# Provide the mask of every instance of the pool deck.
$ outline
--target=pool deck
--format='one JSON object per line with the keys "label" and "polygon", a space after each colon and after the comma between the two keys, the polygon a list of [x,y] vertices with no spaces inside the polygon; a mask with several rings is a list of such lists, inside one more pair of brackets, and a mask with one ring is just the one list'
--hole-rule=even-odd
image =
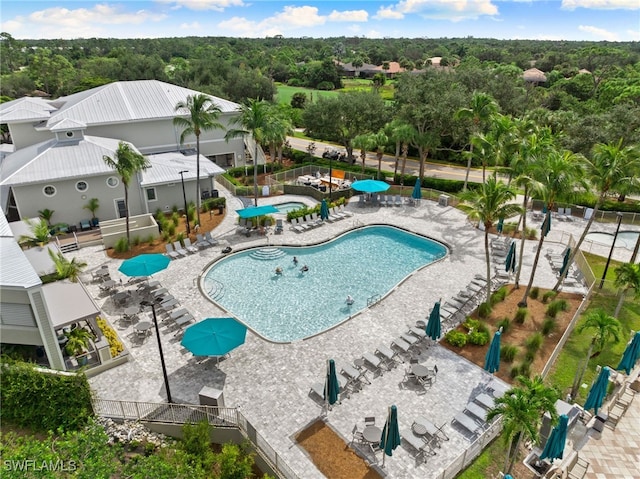
{"label": "pool deck", "polygon": [[[452,249],[448,257],[413,274],[382,301],[330,331],[309,339],[286,344],[271,344],[249,331],[245,343],[219,364],[209,361],[200,364],[182,347],[170,328],[160,326],[173,401],[198,404],[198,393],[204,385],[223,389],[226,406],[238,407],[257,430],[300,477],[312,479],[324,477],[294,440],[296,434],[323,414],[317,397],[309,396],[311,384],[324,381],[326,359],[333,358],[338,363],[351,362],[366,352],[373,353],[379,344],[390,345],[391,341],[427,315],[436,301],[456,295],[476,274],[485,273],[483,233],[472,226],[461,211],[424,200],[420,206],[360,208],[353,201],[348,207],[353,217],[297,234],[286,226],[283,234],[246,237],[235,234],[237,217],[234,211],[242,207],[241,201],[227,194],[228,214],[213,234],[221,241],[220,245],[171,262],[169,268],[153,276],[198,319],[227,315],[199,293],[198,282],[205,266],[221,255],[221,249],[228,244],[235,249],[252,246],[299,245],[321,242],[353,227],[369,224],[393,224],[441,241]],[[414,419],[422,415],[443,428],[450,439],[424,464],[416,465],[413,451],[401,445],[385,463],[389,478],[434,478],[465,450],[472,438],[451,424],[452,418],[493,379],[487,372],[438,345],[421,351],[420,362],[430,366],[437,364],[439,371],[436,382],[420,396],[414,388],[402,387],[405,364],[374,378],[369,372],[370,383],[325,414],[327,422],[349,443],[355,423],[362,429],[364,416],[375,416],[377,425],[384,425],[388,405],[397,404],[401,431],[409,430]],[[124,341],[132,356],[130,362],[90,378],[90,384],[100,399],[158,402],[166,400],[156,340],[153,334],[141,344],[134,338],[132,327],[119,323],[119,311],[108,296],[101,295],[98,286],[87,281],[87,287]],[[88,271],[107,263],[114,279],[123,277],[117,270],[122,260],[109,259],[100,247],[87,247],[73,254],[88,263]],[[559,252],[565,247],[560,242],[570,230],[576,237],[585,222],[555,224],[543,247]],[[548,262],[541,257],[534,285],[550,288],[556,280]],[[537,242],[526,241],[522,282],[528,281]],[[306,197],[280,196],[260,199],[260,205],[293,201],[314,202]],[[318,301],[313,291],[299,291],[311,301]],[[615,254],[624,259],[632,253],[624,250]],[[383,456],[378,452],[376,461],[381,464]],[[578,287],[569,291],[584,292],[584,288]]]}

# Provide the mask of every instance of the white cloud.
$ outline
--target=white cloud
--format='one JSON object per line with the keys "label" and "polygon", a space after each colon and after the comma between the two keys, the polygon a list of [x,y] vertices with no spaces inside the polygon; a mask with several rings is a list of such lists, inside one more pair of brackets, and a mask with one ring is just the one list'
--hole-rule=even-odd
{"label": "white cloud", "polygon": [[383,37],[382,33],[376,30],[371,30],[364,34],[364,36],[367,38],[383,38]]}
{"label": "white cloud", "polygon": [[329,15],[327,18],[329,21],[340,22],[366,22],[368,19],[368,12],[365,10],[361,10],[343,11],[341,12],[334,10]]}
{"label": "white cloud", "polygon": [[577,28],[581,31],[589,33],[595,36],[600,39],[610,41],[619,41],[619,38],[617,34],[604,29],[593,26],[585,25],[581,25]]}
{"label": "white cloud", "polygon": [[182,30],[193,31],[202,29],[202,25],[199,22],[196,21],[189,23],[183,23],[178,26]]}
{"label": "white cloud", "polygon": [[263,24],[267,22],[272,23],[280,24],[280,26],[309,27],[321,25],[325,23],[326,17],[318,15],[318,8],[309,6],[296,7],[290,6],[285,6],[282,12],[278,13],[272,17],[264,20],[259,23]]}
{"label": "white cloud", "polygon": [[173,8],[177,8],[184,7],[191,10],[196,10],[200,11],[205,10],[211,10],[221,12],[230,7],[242,7],[247,5],[241,0],[156,0],[156,2],[163,4],[168,4],[173,6]]}
{"label": "white cloud", "polygon": [[497,6],[492,3],[492,0],[402,0],[394,6],[384,7],[378,10],[377,18],[402,18],[407,15],[416,14],[420,15],[425,18],[442,20],[459,21],[467,19],[476,19],[481,16],[493,16],[499,14]]}
{"label": "white cloud", "polygon": [[575,10],[576,8],[595,9],[605,9],[609,10],[613,9],[640,10],[640,1],[636,0],[562,0],[562,9],[571,10]]}
{"label": "white cloud", "polygon": [[404,13],[394,10],[393,7],[381,7],[379,9],[374,17],[375,19],[384,20],[388,19],[391,20],[399,20],[404,18]]}
{"label": "white cloud", "polygon": [[627,33],[631,41],[640,41],[640,30],[627,30],[626,34]]}

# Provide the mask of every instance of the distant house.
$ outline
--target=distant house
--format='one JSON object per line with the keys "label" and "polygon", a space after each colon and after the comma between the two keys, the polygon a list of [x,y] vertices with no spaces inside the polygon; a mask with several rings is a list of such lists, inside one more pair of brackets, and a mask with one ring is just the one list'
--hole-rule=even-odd
{"label": "distant house", "polygon": [[536,68],[531,68],[525,71],[524,71],[522,76],[525,82],[535,84],[546,83],[547,79],[546,75],[540,70]]}
{"label": "distant house", "polygon": [[364,63],[362,66],[355,68],[352,63],[343,63],[337,62],[342,68],[346,77],[351,77],[372,78],[376,73],[381,73],[390,78],[394,78],[396,74],[404,72],[406,70],[401,67],[398,62],[389,62],[389,67],[386,71],[381,64],[380,66]]}
{"label": "distant house", "polygon": [[[8,125],[15,152],[4,155],[0,167],[0,205],[10,220],[38,216],[38,210],[48,208],[55,211],[55,222],[75,224],[87,217],[88,211],[82,208],[90,198],[98,198],[100,205],[97,216],[105,220],[124,216],[124,190],[116,173],[105,164],[103,156],[113,157],[120,141],[128,142],[133,149],[148,157],[151,167],[132,180],[129,193],[130,214],[135,215],[169,209],[183,203],[179,171],[188,170],[184,177],[188,201],[195,201],[195,137],[187,138],[184,144],[180,143],[181,130],[173,124],[176,104],[200,92],[153,80],[112,83],[54,100],[26,97],[0,105],[0,122]],[[203,193],[213,191],[215,175],[222,173],[224,167],[246,165],[245,147],[253,151],[252,138],[224,140],[226,129],[239,113],[239,104],[211,96],[222,112],[219,120],[225,129],[203,132],[200,139],[201,165],[200,188]],[[263,153],[257,163],[265,162]]]}

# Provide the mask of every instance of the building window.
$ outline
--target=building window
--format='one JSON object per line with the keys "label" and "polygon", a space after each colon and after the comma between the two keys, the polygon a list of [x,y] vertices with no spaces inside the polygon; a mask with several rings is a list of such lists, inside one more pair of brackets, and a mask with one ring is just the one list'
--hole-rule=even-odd
{"label": "building window", "polygon": [[50,197],[51,197],[55,196],[56,192],[56,188],[55,187],[51,185],[48,185],[43,188],[43,192],[45,196]]}
{"label": "building window", "polygon": [[106,183],[109,187],[114,188],[118,186],[119,184],[119,179],[113,175],[106,180]]}
{"label": "building window", "polygon": [[79,192],[83,192],[87,190],[88,189],[88,185],[87,182],[83,181],[78,181],[75,186],[77,191]]}
{"label": "building window", "polygon": [[146,190],[147,200],[150,201],[156,201],[157,199],[156,193],[156,189],[154,188],[147,188]]}
{"label": "building window", "polygon": [[72,131],[68,131],[67,130],[66,135],[69,138],[73,138],[74,136],[74,132]]}

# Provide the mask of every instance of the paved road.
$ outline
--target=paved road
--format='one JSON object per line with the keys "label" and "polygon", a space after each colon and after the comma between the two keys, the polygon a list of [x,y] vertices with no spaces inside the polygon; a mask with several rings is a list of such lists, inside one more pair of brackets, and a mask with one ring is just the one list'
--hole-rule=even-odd
{"label": "paved road", "polygon": [[[458,167],[427,162],[426,165],[425,175],[429,177],[464,181],[466,170],[464,167]],[[294,137],[288,137],[288,141],[294,150],[306,151],[310,141]],[[388,155],[384,155],[382,161],[382,170],[393,172],[395,167],[395,160],[394,156]],[[411,159],[407,159],[405,173],[417,176],[419,171],[419,161]],[[324,152],[326,148],[337,148],[333,144],[315,141],[316,148],[315,152],[319,156]],[[472,169],[469,177],[469,181],[478,183],[482,182],[482,171],[478,169]],[[377,157],[373,154],[367,154],[366,165],[370,167],[377,168]],[[354,155],[359,156],[359,152],[354,151]],[[339,147],[340,152],[345,148]]]}

